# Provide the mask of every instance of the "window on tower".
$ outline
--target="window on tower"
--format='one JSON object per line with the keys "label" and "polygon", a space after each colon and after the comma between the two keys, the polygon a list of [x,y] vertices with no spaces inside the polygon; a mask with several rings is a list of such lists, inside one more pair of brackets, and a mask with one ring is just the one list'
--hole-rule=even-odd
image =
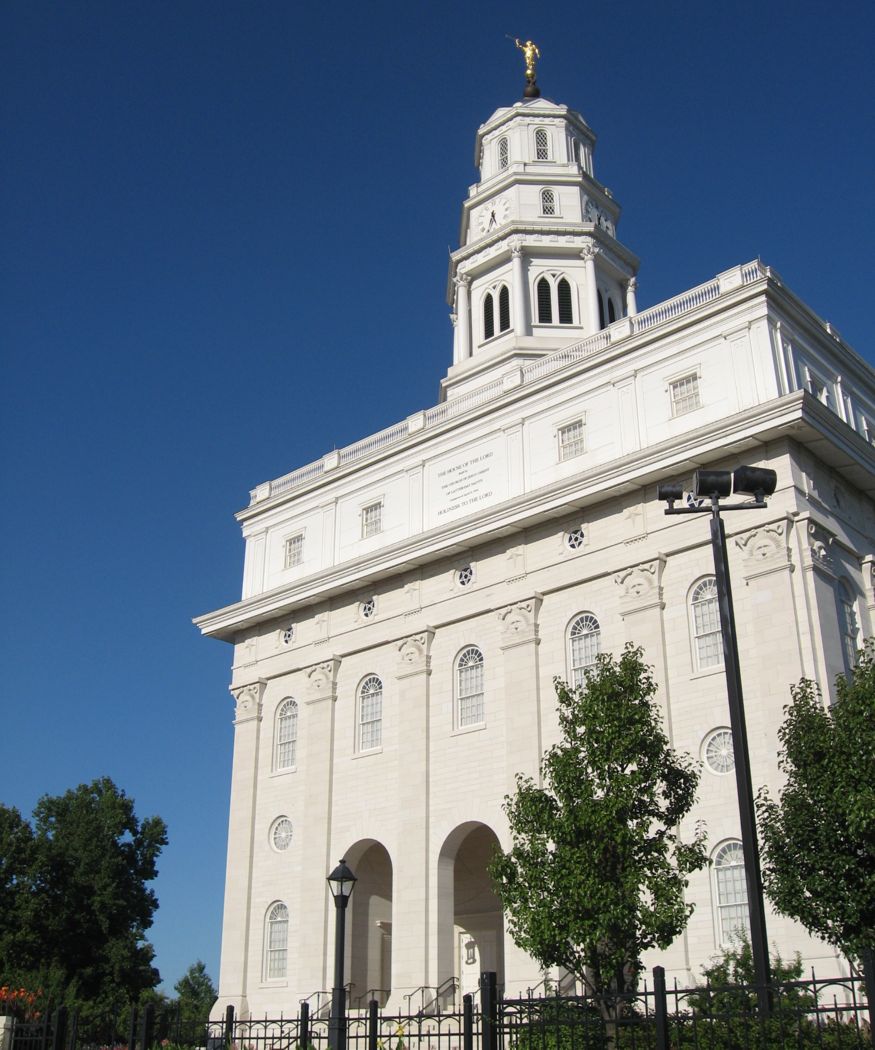
{"label": "window on tower", "polygon": [[509,161],[509,144],[507,138],[500,138],[498,145],[498,164],[499,170],[504,170],[508,167]]}
{"label": "window on tower", "polygon": [[497,334],[507,331],[511,327],[509,289],[507,285],[502,283],[491,287],[484,296],[482,305],[483,321],[483,340],[487,341]]}
{"label": "window on tower", "polygon": [[535,131],[535,157],[537,161],[546,161],[550,159],[549,134],[545,128],[540,128]]}
{"label": "window on tower", "polygon": [[574,324],[574,299],[571,282],[561,273],[552,273],[541,276],[535,283],[536,315],[538,324],[553,324],[570,325]]}
{"label": "window on tower", "polygon": [[557,213],[555,194],[552,189],[543,189],[541,192],[541,214],[544,216],[555,216]]}

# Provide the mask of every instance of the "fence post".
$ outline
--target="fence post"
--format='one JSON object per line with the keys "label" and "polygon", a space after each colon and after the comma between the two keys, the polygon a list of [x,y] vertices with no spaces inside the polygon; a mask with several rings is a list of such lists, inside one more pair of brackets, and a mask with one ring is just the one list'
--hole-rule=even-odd
{"label": "fence post", "polygon": [[128,1050],[136,1050],[138,1012],[137,1008],[134,1004],[131,1008],[128,1043]]}
{"label": "fence post", "polygon": [[309,1050],[310,1041],[309,1010],[309,1003],[303,1000],[300,1005],[299,1036],[299,1042],[300,1050]]}
{"label": "fence post", "polygon": [[52,1050],[65,1050],[66,1044],[66,1036],[68,1012],[66,1007],[61,1005],[56,1012],[54,1028],[52,1040]]}
{"label": "fence post", "polygon": [[870,1031],[870,1038],[875,1048],[875,951],[871,948],[865,948],[862,952],[862,960],[864,984],[868,1007]]}
{"label": "fence post", "polygon": [[497,974],[493,971],[486,971],[481,973],[480,979],[481,1023],[481,1044],[482,1050],[498,1050],[498,1014],[497,991]]}
{"label": "fence post", "polygon": [[665,972],[663,966],[654,966],[653,971],[653,979],[656,1039],[655,1050],[669,1050],[669,1040]]}
{"label": "fence post", "polygon": [[223,1028],[223,1043],[225,1048],[230,1048],[232,1043],[233,1037],[234,1019],[235,1013],[233,1004],[228,1004],[225,1012],[225,1016]]}
{"label": "fence post", "polygon": [[463,995],[463,1050],[473,1050],[473,1001],[471,993]]}
{"label": "fence post", "polygon": [[155,1009],[154,1004],[150,1003],[145,1006],[143,1014],[141,1032],[141,1050],[151,1050],[154,1038]]}
{"label": "fence post", "polygon": [[379,1029],[378,1006],[377,1000],[371,999],[368,1005],[368,1046],[369,1050],[377,1050],[378,1044]]}

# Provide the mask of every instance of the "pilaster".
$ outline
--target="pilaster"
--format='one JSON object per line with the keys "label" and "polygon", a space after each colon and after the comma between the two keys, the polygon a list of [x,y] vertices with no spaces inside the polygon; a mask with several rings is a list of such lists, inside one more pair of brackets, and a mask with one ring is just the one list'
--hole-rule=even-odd
{"label": "pilaster", "polygon": [[[255,818],[258,784],[260,742],[262,719],[262,700],[266,683],[259,679],[231,690],[235,700],[234,741],[224,911],[226,918],[223,932],[217,1009],[233,1005],[239,1016],[248,1016],[247,992],[251,982],[258,982],[260,974],[249,974],[252,923],[259,930],[259,916],[252,916],[252,882]],[[227,916],[234,916],[233,923],[227,921]]]}
{"label": "pilaster", "polygon": [[598,307],[598,293],[595,262],[599,249],[594,241],[590,241],[581,251],[581,256],[585,264],[585,279],[586,295],[589,323],[589,333],[592,334],[600,330],[600,323]]}
{"label": "pilaster", "polygon": [[429,853],[430,823],[430,762],[429,739],[431,652],[434,630],[427,628],[396,642],[396,687],[398,702],[398,788],[403,800],[399,807],[399,840],[404,846],[393,859],[393,903],[392,978],[393,1000],[397,1001],[399,994],[430,982],[429,893],[429,875],[436,861]]}
{"label": "pilaster", "polygon": [[456,290],[456,307],[457,325],[456,332],[458,341],[459,361],[464,361],[471,357],[471,331],[469,298],[470,294],[470,277],[464,274],[457,274],[454,279]]}

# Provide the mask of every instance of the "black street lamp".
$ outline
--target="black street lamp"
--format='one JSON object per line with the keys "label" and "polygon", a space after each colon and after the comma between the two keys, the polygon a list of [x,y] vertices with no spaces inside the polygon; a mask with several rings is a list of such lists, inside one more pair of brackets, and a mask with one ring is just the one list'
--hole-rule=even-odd
{"label": "black street lamp", "polygon": [[[693,500],[679,508],[674,503],[684,497],[683,483],[665,483],[658,486],[658,499],[668,502],[667,515],[678,514],[711,513],[710,523],[733,745],[744,863],[751,927],[751,944],[760,1016],[767,1017],[771,1012],[769,959],[760,863],[741,680],[725,532],[719,512],[767,508],[765,498],[774,494],[778,475],[770,469],[741,466],[733,473],[723,470],[696,470],[693,481]],[[753,496],[753,501],[721,505],[719,501],[732,493]]]}
{"label": "black street lamp", "polygon": [[357,879],[346,864],[345,859],[341,859],[338,865],[327,878],[336,908],[335,956],[334,979],[328,1034],[328,1045],[331,1050],[346,1050],[346,994],[344,986],[344,962],[346,909]]}

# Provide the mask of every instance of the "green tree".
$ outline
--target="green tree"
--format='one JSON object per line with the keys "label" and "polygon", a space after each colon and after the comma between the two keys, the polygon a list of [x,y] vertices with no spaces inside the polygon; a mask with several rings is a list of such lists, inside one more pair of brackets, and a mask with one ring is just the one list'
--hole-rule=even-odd
{"label": "green tree", "polygon": [[206,1020],[218,994],[202,960],[197,960],[175,984],[174,989],[176,994],[180,1020],[184,1023],[197,1022]]}
{"label": "green tree", "polygon": [[157,876],[157,859],[166,840],[165,823],[157,816],[138,821],[132,800],[107,777],[54,796],[40,798],[27,831],[16,827],[15,811],[0,807],[0,827],[20,845],[30,838],[13,878],[2,880],[2,889],[13,901],[9,913],[0,908],[0,976],[27,976],[32,983],[46,979],[68,1004],[82,1006],[90,1017],[110,1015],[157,983],[160,976],[152,964],[153,950],[144,937],[159,902],[147,884]]}
{"label": "green tree", "polygon": [[688,875],[707,864],[703,832],[698,828],[690,843],[681,842],[676,828],[693,806],[699,776],[689,758],[673,751],[663,730],[651,669],[643,663],[641,650],[628,645],[619,660],[602,653],[582,688],[572,688],[555,679],[562,741],[546,751],[541,768],[544,788],[519,775],[515,794],[504,800],[512,839],[511,851],[497,855],[490,868],[514,941],[545,967],[559,965],[574,974],[597,1000],[604,1018],[616,1018],[622,1011],[620,996],[632,989],[642,968],[641,953],[652,946],[667,947],[684,928],[693,907],[683,900]]}
{"label": "green tree", "polygon": [[818,686],[805,678],[792,689],[792,702],[785,710],[785,720],[779,732],[781,747],[779,765],[788,778],[776,802],[764,787],[758,794],[757,806],[762,843],[764,888],[775,907],[858,962],[866,950],[875,950],[875,643],[868,641],[850,678],[838,678],[836,704],[825,707]]}

